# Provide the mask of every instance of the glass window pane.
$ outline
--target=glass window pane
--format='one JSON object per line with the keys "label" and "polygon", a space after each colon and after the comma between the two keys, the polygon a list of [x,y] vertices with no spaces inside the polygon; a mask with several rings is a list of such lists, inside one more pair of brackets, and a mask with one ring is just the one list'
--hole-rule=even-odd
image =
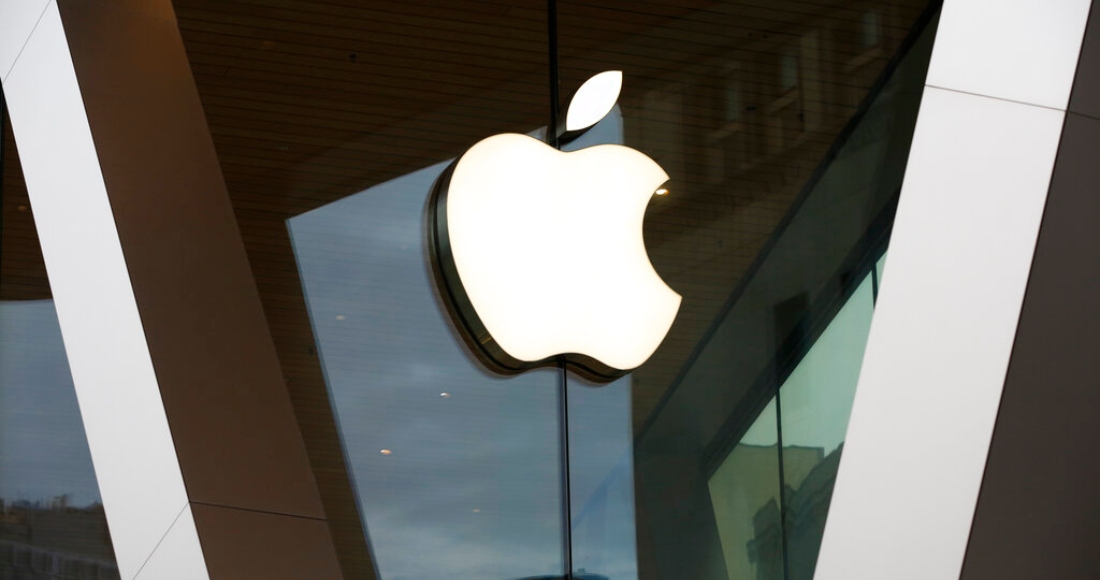
{"label": "glass window pane", "polygon": [[720,538],[727,577],[760,580],[780,580],[784,578],[783,564],[779,466],[778,431],[775,399],[773,398],[755,420],[741,439],[710,477],[708,484],[718,534]]}
{"label": "glass window pane", "polygon": [[373,187],[288,220],[322,363],[375,561],[382,578],[514,578],[562,572],[562,545],[558,405],[559,372],[550,368],[503,379],[487,373],[471,357],[449,321],[432,286],[422,223],[427,194],[446,162]]}
{"label": "glass window pane", "polygon": [[605,385],[594,385],[570,373],[569,394],[570,484],[571,488],[572,562],[577,575],[595,573],[616,579],[638,578],[635,521],[633,446],[630,413],[631,384],[628,377]]}
{"label": "glass window pane", "polygon": [[503,132],[527,132],[550,123],[545,1],[364,3],[173,0],[182,35],[289,390],[294,402],[342,568],[348,577],[415,578],[514,578],[563,573],[562,514],[558,416],[558,372],[546,370],[510,377],[487,373],[456,333],[435,289],[425,244],[425,205],[434,180],[447,162],[484,138]]}
{"label": "glass window pane", "polygon": [[[657,161],[671,177],[668,195],[652,197],[642,229],[654,270],[684,299],[672,329],[649,362],[606,386],[568,378],[568,474],[561,473],[559,372],[545,369],[507,377],[486,370],[460,335],[437,289],[425,244],[425,205],[434,181],[449,160],[487,136],[550,125],[546,2],[427,3],[245,7],[176,0],[181,27],[282,364],[297,409],[345,570],[376,568],[383,577],[512,578],[562,575],[564,551],[577,576],[624,578],[777,578],[793,566],[779,548],[786,529],[782,471],[801,489],[829,453],[824,443],[793,445],[777,436],[778,384],[799,365],[835,314],[824,306],[851,292],[857,266],[880,250],[901,182],[930,50],[928,0],[808,1],[803,3],[559,1],[560,104],[585,80],[604,69],[625,72],[623,91],[610,115],[564,149],[611,143],[635,148]],[[568,277],[570,257],[544,266],[549,275]],[[844,401],[807,398],[806,405],[826,405],[835,420]],[[825,372],[813,355],[805,368]],[[571,279],[576,288],[601,282]]]}
{"label": "glass window pane", "polygon": [[861,366],[873,309],[871,279],[863,281],[835,316],[784,382],[781,389],[784,446],[809,447],[820,448],[825,455],[834,452],[844,441],[850,411]]}
{"label": "glass window pane", "polygon": [[[861,320],[828,330],[838,304],[865,277],[862,268],[881,251],[899,192],[930,53],[934,13],[925,0],[871,1],[845,5],[810,3],[798,7],[731,0],[703,5],[672,2],[633,4],[559,1],[562,102],[587,78],[603,70],[623,70],[623,89],[612,122],[622,127],[620,143],[646,153],[669,173],[668,194],[651,199],[643,227],[647,251],[657,274],[684,299],[669,334],[650,360],[630,374],[634,455],[635,515],[639,578],[790,578],[812,568],[816,555],[813,522],[824,522],[829,496],[816,496],[793,553],[781,549],[792,532],[781,514],[824,473],[823,463],[842,441],[851,399],[851,372],[859,372],[859,359],[818,363],[824,349],[863,347],[833,338],[844,328],[867,328]],[[820,438],[827,423],[832,443],[783,438],[782,464],[774,441],[770,460],[754,459],[742,436],[791,372],[796,382],[834,385],[818,398],[795,389],[792,414],[822,412],[822,425],[804,425]],[[735,506],[729,498],[771,481],[773,504]],[[593,550],[574,535],[573,553]]]}
{"label": "glass window pane", "polygon": [[862,282],[784,382],[780,390],[783,450],[782,454],[785,497],[785,528],[787,536],[788,580],[812,580],[829,505],[866,345],[873,309],[872,282],[869,277]]}

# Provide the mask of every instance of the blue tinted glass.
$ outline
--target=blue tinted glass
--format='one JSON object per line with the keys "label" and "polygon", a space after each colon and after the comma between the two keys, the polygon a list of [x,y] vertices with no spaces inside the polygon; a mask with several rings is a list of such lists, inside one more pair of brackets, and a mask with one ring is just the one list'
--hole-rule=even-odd
{"label": "blue tinted glass", "polygon": [[119,578],[103,508],[57,318],[52,299],[0,301],[0,578],[78,579]]}
{"label": "blue tinted glass", "polygon": [[[348,172],[311,199],[310,185],[289,185],[301,199],[333,200],[347,182],[381,184],[288,219],[321,361],[374,561],[382,578],[538,578],[564,574],[562,552],[577,578],[801,578],[811,571],[828,503],[829,467],[838,456],[858,364],[859,341],[833,339],[865,332],[869,311],[849,325],[847,301],[867,273],[869,260],[884,244],[904,169],[930,45],[910,41],[928,23],[923,0],[899,0],[851,10],[826,10],[805,19],[768,5],[753,8],[760,20],[745,21],[739,1],[692,7],[660,2],[625,11],[583,2],[560,2],[562,98],[601,69],[623,69],[626,80],[618,104],[609,116],[564,150],[616,142],[643,151],[669,172],[671,194],[651,200],[642,228],[654,270],[685,299],[671,332],[649,362],[611,384],[592,385],[571,374],[568,380],[568,489],[561,489],[559,374],[548,369],[507,377],[485,372],[458,336],[435,288],[424,243],[426,196],[445,163],[408,173],[499,132],[525,130],[540,123],[499,115],[500,106],[467,107],[462,100],[406,117],[395,113],[384,131],[367,126],[332,157],[319,156],[311,171],[324,175],[330,163]],[[545,107],[543,88],[518,91],[516,81],[479,87],[478,94]],[[359,167],[388,160],[400,150],[400,162],[374,173]],[[836,344],[846,344],[842,360],[820,361]],[[821,384],[841,366],[844,380]],[[460,136],[441,145],[442,133],[454,130]],[[784,440],[784,419],[798,423]],[[876,29],[873,46],[866,42],[868,26]]]}
{"label": "blue tinted glass", "polygon": [[570,482],[573,568],[580,574],[597,573],[611,578],[627,580],[638,577],[636,544],[633,449],[631,421],[631,382],[629,376],[606,385],[597,386],[570,374],[569,395]]}
{"label": "blue tinted glass", "polygon": [[13,138],[0,96],[0,319],[0,578],[18,580],[115,580],[119,576],[90,450],[52,296],[31,208]]}
{"label": "blue tinted glass", "polygon": [[288,221],[326,378],[377,569],[385,580],[432,578],[513,578],[562,573],[562,515],[558,417],[559,372],[540,370],[505,379],[482,371],[456,334],[433,288],[425,244],[424,207],[433,182],[446,165],[440,164],[368,189]]}

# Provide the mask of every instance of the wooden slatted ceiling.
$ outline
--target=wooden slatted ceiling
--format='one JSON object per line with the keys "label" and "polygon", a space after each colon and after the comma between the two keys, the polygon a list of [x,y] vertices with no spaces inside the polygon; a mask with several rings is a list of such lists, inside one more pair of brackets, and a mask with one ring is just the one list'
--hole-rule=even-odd
{"label": "wooden slatted ceiling", "polygon": [[45,268],[38,242],[37,234],[10,124],[5,117],[3,141],[3,152],[4,168],[0,189],[3,193],[0,220],[0,288],[0,300],[33,300],[50,298],[50,293]]}
{"label": "wooden slatted ceiling", "polygon": [[[348,577],[371,578],[373,574],[319,364],[285,223],[285,219],[453,156],[485,136],[504,131],[527,131],[547,123],[545,0],[431,0],[403,3],[362,0],[175,0],[180,27],[264,305]],[[644,233],[655,268],[686,299],[673,330],[653,359],[635,375],[635,426],[643,424],[714,316],[926,4],[919,0],[861,1],[825,0],[651,1],[607,0],[596,3],[560,1],[559,10],[563,101],[590,74],[615,67],[626,72],[622,105],[630,144],[652,155],[673,174],[673,195],[652,202]],[[0,299],[29,299],[49,296],[31,219],[13,147],[5,169]],[[736,78],[742,110],[736,121],[723,118],[720,102],[731,74]],[[796,88],[781,86],[782,56],[796,53],[800,67]],[[869,48],[860,38],[866,12],[878,13],[880,42]],[[742,139],[738,155],[730,154],[731,140]],[[812,51],[803,47],[815,35]]]}
{"label": "wooden slatted ceiling", "polygon": [[[292,170],[306,195],[329,201],[410,170],[422,159],[442,159],[478,133],[544,117],[545,82],[521,84],[512,92],[496,92],[446,116],[429,118],[419,137],[404,127],[407,119],[421,117],[497,86],[518,75],[536,73],[546,70],[545,33],[539,3],[444,2],[423,4],[187,1],[175,3],[192,64],[230,183],[259,186],[260,197],[235,196],[237,206],[270,207],[273,186],[286,189],[280,170]],[[349,143],[351,155],[334,163],[312,163],[308,160],[330,150],[347,150]],[[285,211],[300,213],[302,205],[294,202]]]}

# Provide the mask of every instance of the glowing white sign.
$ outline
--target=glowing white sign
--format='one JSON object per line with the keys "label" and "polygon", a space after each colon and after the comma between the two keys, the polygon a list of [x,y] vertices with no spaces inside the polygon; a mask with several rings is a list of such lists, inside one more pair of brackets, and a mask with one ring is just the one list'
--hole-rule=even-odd
{"label": "glowing white sign", "polygon": [[578,89],[572,100],[566,116],[566,131],[579,131],[594,125],[601,120],[616,103],[621,89],[623,76],[621,71],[606,71],[592,77]]}
{"label": "glowing white sign", "polygon": [[[464,327],[479,348],[499,365],[516,371],[562,355],[595,373],[611,376],[642,365],[661,343],[676,315],[682,298],[662,281],[649,261],[644,244],[642,226],[645,210],[655,191],[670,178],[655,161],[634,149],[617,145],[600,145],[566,153],[521,134],[500,134],[477,143],[455,162],[437,185],[432,227],[433,245],[444,284]],[[604,94],[601,113],[590,121],[595,124],[614,104],[618,92],[608,101]]]}

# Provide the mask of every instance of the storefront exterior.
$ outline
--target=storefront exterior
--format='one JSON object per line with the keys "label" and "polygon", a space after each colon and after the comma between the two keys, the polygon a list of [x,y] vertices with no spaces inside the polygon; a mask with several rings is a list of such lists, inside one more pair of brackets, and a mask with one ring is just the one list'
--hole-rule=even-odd
{"label": "storefront exterior", "polygon": [[[1100,432],[1084,411],[1095,401],[1098,245],[1091,235],[1100,141],[1096,17],[1086,0],[1001,3],[973,0],[630,2],[371,2],[18,0],[0,7],[0,63],[5,97],[0,265],[0,578],[756,579],[1093,577],[1100,567],[1088,546],[1100,536],[1090,444]],[[481,255],[500,275],[536,281],[529,289],[488,300],[517,305],[504,319],[556,328],[592,351],[561,350],[530,366],[499,355],[504,335],[469,307],[470,277],[448,278],[434,210],[460,159],[485,138],[511,132],[567,161],[543,171],[500,162],[522,192],[538,189],[545,199],[497,221],[508,231]],[[650,188],[641,234],[652,270],[679,300],[643,362],[611,366],[586,363],[648,329],[661,303],[636,295],[630,269],[590,267],[606,234],[591,216],[606,209],[575,194],[591,177],[593,196],[635,172],[568,165],[608,144],[651,159],[669,179]],[[622,71],[622,89],[589,128],[562,130],[576,89],[602,71]],[[567,237],[597,240],[558,255],[529,254],[540,218]]]}

